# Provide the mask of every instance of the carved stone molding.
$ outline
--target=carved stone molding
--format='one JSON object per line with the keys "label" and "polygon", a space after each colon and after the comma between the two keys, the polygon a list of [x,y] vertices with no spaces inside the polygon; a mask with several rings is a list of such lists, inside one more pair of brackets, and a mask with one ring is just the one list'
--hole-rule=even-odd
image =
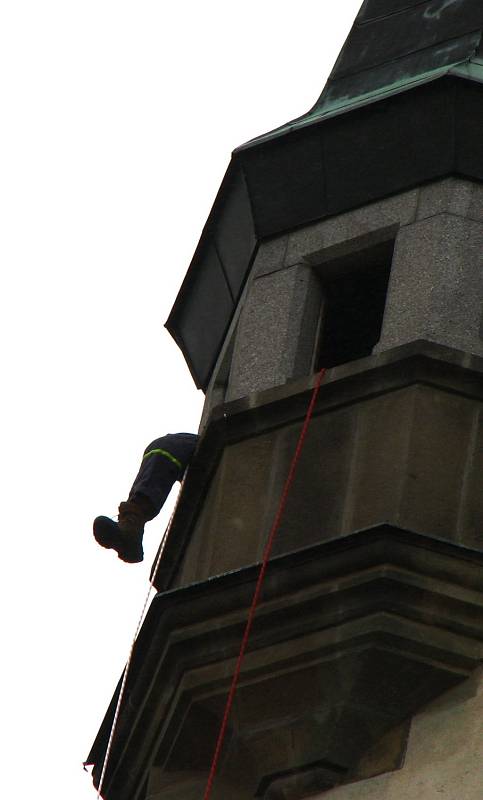
{"label": "carved stone molding", "polygon": [[[381,526],[272,560],[244,665],[214,790],[213,799],[262,797],[266,800],[295,800],[354,778],[360,761],[375,745],[436,696],[468,677],[483,656],[483,554],[386,525]],[[136,645],[124,703],[106,776],[104,797],[113,800],[144,798],[138,787],[149,787],[147,797],[174,800],[196,800],[206,779],[231,677],[258,571],[252,566],[199,584],[156,595]],[[112,712],[110,708],[91,754],[97,781]]]}

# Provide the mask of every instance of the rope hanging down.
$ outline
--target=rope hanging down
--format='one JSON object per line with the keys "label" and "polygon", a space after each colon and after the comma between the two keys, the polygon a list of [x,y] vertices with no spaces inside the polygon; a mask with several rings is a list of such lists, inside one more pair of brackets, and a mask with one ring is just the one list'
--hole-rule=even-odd
{"label": "rope hanging down", "polygon": [[102,768],[97,794],[97,800],[100,798],[109,757],[121,707],[126,685],[127,677],[131,663],[134,649],[137,638],[143,622],[145,613],[165,546],[182,491],[184,480],[183,478],[178,494],[175,505],[172,512],[162,538],[157,557],[150,581],[148,590],[130,649],[123,676],[110,733]]}
{"label": "rope hanging down", "polygon": [[276,514],[265,547],[261,565],[239,652],[230,688],[228,695],[208,778],[204,794],[203,800],[209,800],[211,793],[231,710],[240,676],[242,664],[260,597],[263,582],[277,532],[280,526],[290,489],[293,482],[297,465],[300,457],[310,421],[312,417],[318,393],[326,371],[322,369],[317,375],[310,402],[283,489]]}

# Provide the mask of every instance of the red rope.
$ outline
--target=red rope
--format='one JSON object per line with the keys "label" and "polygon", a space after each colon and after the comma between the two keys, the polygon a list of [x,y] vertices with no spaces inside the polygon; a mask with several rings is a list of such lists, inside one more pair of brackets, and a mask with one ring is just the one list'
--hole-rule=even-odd
{"label": "red rope", "polygon": [[312,417],[319,389],[326,370],[322,369],[317,376],[310,402],[290,467],[288,475],[284,485],[279,504],[267,541],[264,551],[262,562],[237,660],[231,684],[226,703],[203,799],[208,800],[210,796],[225,736],[229,717],[240,676],[242,664],[259,600],[262,586],[275,538],[283,516],[290,488],[293,482],[297,465],[300,457],[310,421]]}

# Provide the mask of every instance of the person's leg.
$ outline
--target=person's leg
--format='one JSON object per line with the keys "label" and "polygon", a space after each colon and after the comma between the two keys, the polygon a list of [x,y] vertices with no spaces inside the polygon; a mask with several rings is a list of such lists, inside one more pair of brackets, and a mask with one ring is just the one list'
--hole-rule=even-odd
{"label": "person's leg", "polygon": [[120,503],[118,523],[107,517],[97,517],[94,523],[94,534],[96,541],[104,547],[116,550],[120,559],[133,563],[142,561],[143,557],[142,541],[145,523],[155,517],[162,507],[175,481],[181,479],[194,451],[198,437],[192,434],[169,434],[155,440],[146,448],[139,471],[129,493],[128,501]]}
{"label": "person's leg", "polygon": [[152,519],[158,514],[165,502],[175,481],[181,479],[184,471],[184,464],[170,451],[174,449],[169,439],[172,437],[165,436],[157,439],[150,443],[144,452],[142,461],[137,475],[129,492],[128,501],[141,504],[147,515],[146,521]]}

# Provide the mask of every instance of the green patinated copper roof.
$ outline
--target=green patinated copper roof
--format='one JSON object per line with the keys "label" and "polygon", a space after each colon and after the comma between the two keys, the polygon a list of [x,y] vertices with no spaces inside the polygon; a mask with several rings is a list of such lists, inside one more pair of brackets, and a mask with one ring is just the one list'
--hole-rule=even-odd
{"label": "green patinated copper roof", "polygon": [[365,0],[320,98],[308,113],[268,133],[254,139],[241,147],[246,148],[308,126],[317,122],[410,89],[449,74],[483,83],[483,52],[481,47],[483,26],[483,0],[389,0]]}

